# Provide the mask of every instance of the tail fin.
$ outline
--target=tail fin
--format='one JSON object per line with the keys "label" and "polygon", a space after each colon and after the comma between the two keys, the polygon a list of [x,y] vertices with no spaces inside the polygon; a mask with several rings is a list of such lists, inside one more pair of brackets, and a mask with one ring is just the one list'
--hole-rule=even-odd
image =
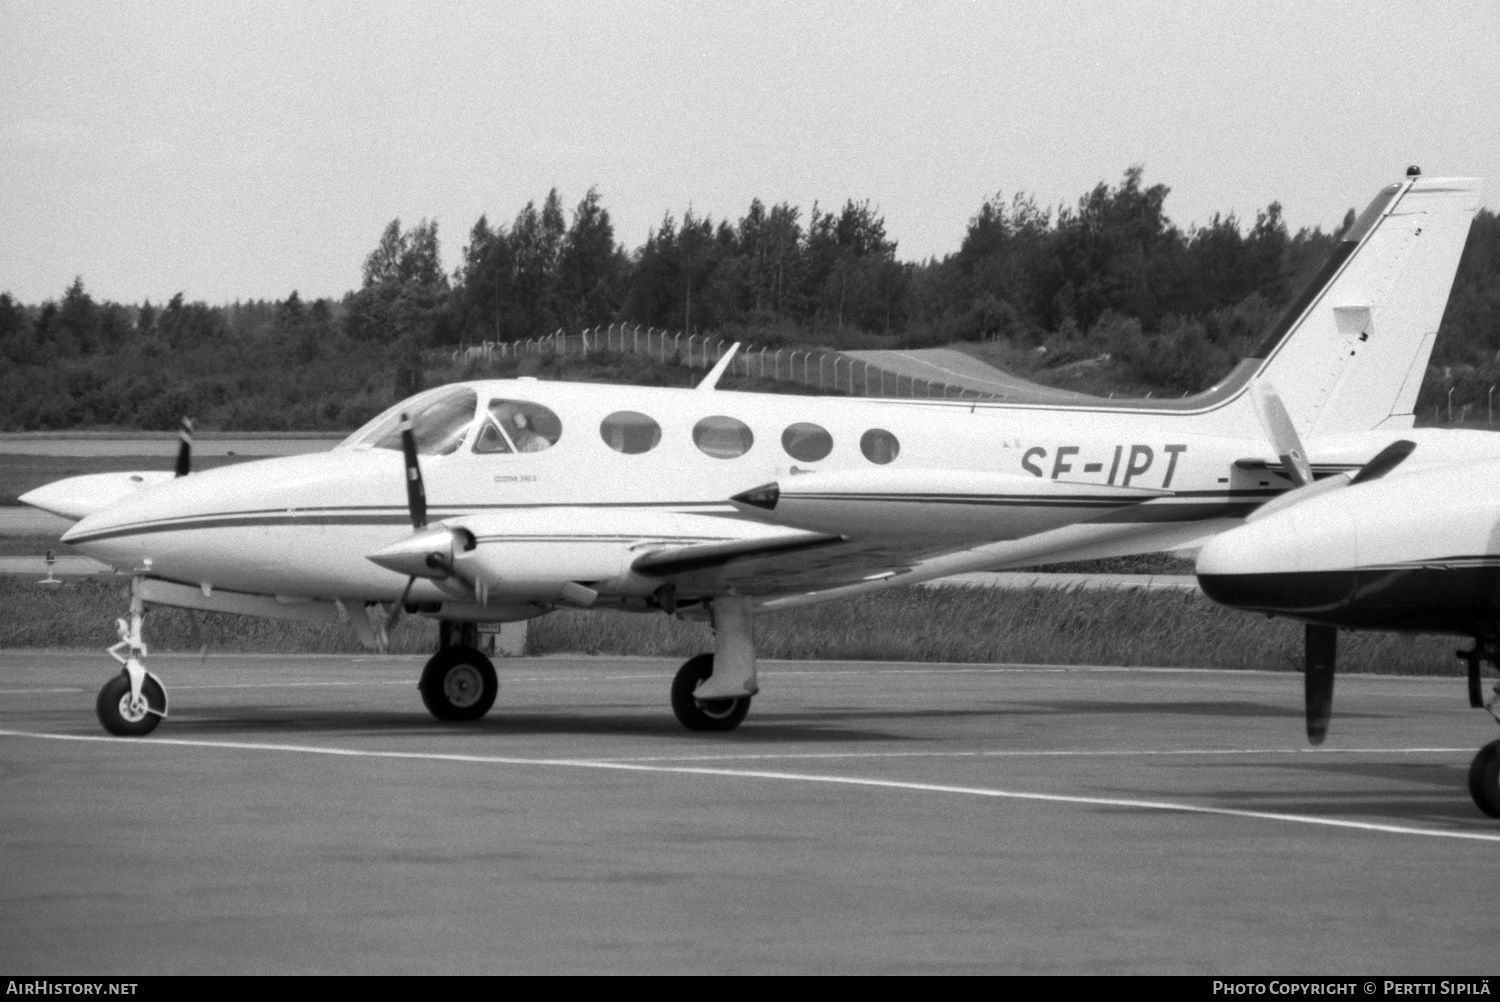
{"label": "tail fin", "polygon": [[1308,287],[1291,305],[1256,353],[1263,361],[1255,374],[1273,383],[1296,426],[1309,438],[1377,428],[1408,428],[1414,421],[1414,407],[1478,199],[1479,180],[1466,178],[1412,178],[1384,189],[1350,228]]}

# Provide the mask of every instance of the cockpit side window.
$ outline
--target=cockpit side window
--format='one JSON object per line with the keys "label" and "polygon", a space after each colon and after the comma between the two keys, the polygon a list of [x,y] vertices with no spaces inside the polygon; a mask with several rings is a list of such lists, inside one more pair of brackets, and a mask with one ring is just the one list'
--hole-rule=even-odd
{"label": "cockpit side window", "polygon": [[[457,388],[451,392],[428,399],[409,412],[413,434],[418,453],[424,455],[447,455],[459,449],[473,423],[478,402],[477,394],[471,389]],[[378,429],[371,447],[396,450],[401,450],[400,417],[398,413],[390,423]]]}
{"label": "cockpit side window", "polygon": [[544,451],[554,445],[561,436],[561,423],[556,414],[540,404],[507,399],[495,399],[490,402],[474,444],[474,451],[478,453],[531,453]]}

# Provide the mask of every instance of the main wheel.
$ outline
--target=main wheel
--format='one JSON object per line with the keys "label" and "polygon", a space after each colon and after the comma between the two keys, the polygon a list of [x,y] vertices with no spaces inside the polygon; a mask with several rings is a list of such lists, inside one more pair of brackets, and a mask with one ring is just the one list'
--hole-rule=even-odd
{"label": "main wheel", "polygon": [[1484,813],[1493,818],[1500,818],[1500,739],[1481,748],[1472,761],[1469,773],[1469,790],[1476,805]]}
{"label": "main wheel", "polygon": [[498,690],[498,681],[492,662],[476,649],[465,647],[449,647],[441,650],[429,660],[424,668],[419,686],[424,703],[433,716],[444,721],[476,720],[484,716],[494,704]]}
{"label": "main wheel", "polygon": [[671,689],[671,704],[677,719],[688,729],[694,731],[731,731],[742,722],[750,709],[751,696],[701,700],[694,697],[694,691],[713,673],[713,654],[702,654],[691,659],[682,665],[674,678]]}
{"label": "main wheel", "polygon": [[130,679],[123,671],[108,681],[101,689],[96,702],[96,711],[101,724],[109,733],[120,736],[144,736],[154,730],[162,718],[158,715],[166,706],[165,694],[158,682],[148,675],[143,681],[140,693],[149,707],[132,706]]}

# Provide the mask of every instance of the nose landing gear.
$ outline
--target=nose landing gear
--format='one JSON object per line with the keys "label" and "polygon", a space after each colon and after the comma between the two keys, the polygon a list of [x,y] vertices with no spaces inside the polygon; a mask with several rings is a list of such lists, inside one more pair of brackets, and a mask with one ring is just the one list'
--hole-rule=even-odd
{"label": "nose landing gear", "polygon": [[129,617],[116,620],[120,640],[107,650],[122,666],[122,672],[108,681],[101,690],[96,701],[96,712],[102,725],[109,733],[121,736],[143,736],[152,732],[167,713],[167,699],[164,687],[156,676],[145,669],[140,660],[149,653],[141,635],[146,605],[141,594],[142,577],[136,576],[131,579]]}

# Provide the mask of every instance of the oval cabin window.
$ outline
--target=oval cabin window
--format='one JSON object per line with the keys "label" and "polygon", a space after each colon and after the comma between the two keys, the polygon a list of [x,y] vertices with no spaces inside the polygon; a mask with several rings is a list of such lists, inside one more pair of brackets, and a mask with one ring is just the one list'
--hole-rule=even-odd
{"label": "oval cabin window", "polygon": [[693,430],[693,440],[699,450],[712,457],[724,459],[735,458],[748,452],[753,444],[754,438],[750,428],[739,420],[725,416],[711,416],[698,421]]}
{"label": "oval cabin window", "polygon": [[611,414],[604,419],[600,427],[601,436],[606,444],[615,451],[626,454],[639,454],[647,452],[656,447],[661,438],[661,429],[658,423],[648,415],[631,411],[620,411]]}
{"label": "oval cabin window", "polygon": [[822,460],[831,453],[833,446],[831,435],[823,428],[815,424],[804,422],[800,422],[786,428],[782,436],[782,444],[785,452],[793,458],[805,462],[814,462]]}
{"label": "oval cabin window", "polygon": [[860,447],[864,456],[873,463],[884,465],[891,462],[899,455],[899,442],[893,434],[883,429],[870,429],[863,434],[860,441]]}
{"label": "oval cabin window", "polygon": [[481,426],[473,447],[476,453],[533,453],[547,450],[557,442],[561,434],[561,424],[556,414],[544,406],[531,402],[503,399],[491,401],[481,420]]}

